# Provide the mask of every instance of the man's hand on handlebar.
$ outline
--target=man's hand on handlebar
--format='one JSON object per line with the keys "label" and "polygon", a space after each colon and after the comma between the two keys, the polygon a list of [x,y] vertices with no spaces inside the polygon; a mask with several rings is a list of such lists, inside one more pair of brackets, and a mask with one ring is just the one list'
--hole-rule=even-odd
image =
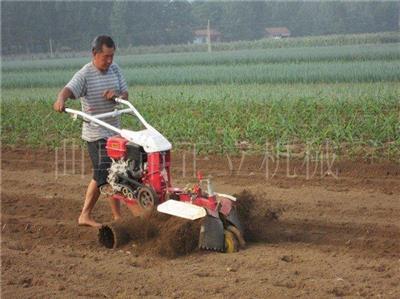
{"label": "man's hand on handlebar", "polygon": [[111,89],[104,91],[103,93],[103,97],[107,100],[115,100],[119,95],[113,90],[109,90]]}
{"label": "man's hand on handlebar", "polygon": [[60,112],[64,112],[65,110],[65,100],[61,99],[56,99],[58,100],[54,102],[53,107],[55,111]]}
{"label": "man's hand on handlebar", "polygon": [[70,98],[74,99],[75,97],[70,89],[66,87],[64,87],[59,93],[56,100],[53,105],[53,109],[58,112],[65,112],[65,102]]}
{"label": "man's hand on handlebar", "polygon": [[119,94],[114,90],[110,89],[103,92],[103,97],[107,100],[115,100],[117,98],[121,98],[127,100],[128,98],[128,93],[129,92],[125,91],[120,94]]}

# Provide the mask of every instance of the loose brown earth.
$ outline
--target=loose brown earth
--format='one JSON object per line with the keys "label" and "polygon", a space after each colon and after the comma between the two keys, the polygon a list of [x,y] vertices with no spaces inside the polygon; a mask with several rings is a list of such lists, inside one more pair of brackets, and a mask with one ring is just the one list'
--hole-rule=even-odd
{"label": "loose brown earth", "polygon": [[[212,174],[216,189],[221,192],[239,194],[241,198],[254,198],[254,204],[250,212],[252,218],[242,219],[248,229],[246,250],[231,254],[197,251],[182,251],[173,223],[169,223],[159,238],[133,241],[119,249],[111,250],[98,245],[96,229],[77,226],[77,219],[82,205],[84,192],[90,177],[89,159],[85,156],[84,175],[80,173],[78,161],[73,175],[70,161],[66,162],[67,170],[63,175],[63,161],[58,163],[58,177],[55,172],[55,152],[10,148],[2,150],[1,223],[2,298],[127,298],[131,297],[176,298],[228,298],[303,297],[307,298],[364,297],[400,298],[400,165],[396,163],[380,163],[334,162],[330,168],[325,164],[311,164],[307,178],[305,164],[300,161],[287,165],[285,160],[270,162],[268,172],[260,157],[246,157],[239,171],[240,157],[231,158],[231,166],[228,157],[197,157],[196,168],[207,174]],[[180,186],[193,181],[193,161],[186,157],[186,170],[182,169],[182,156],[175,155],[173,172],[174,184]],[[98,221],[110,222],[110,211],[103,196],[95,207],[94,216]],[[125,208],[124,219],[131,217]],[[74,157],[80,159],[80,151]]]}

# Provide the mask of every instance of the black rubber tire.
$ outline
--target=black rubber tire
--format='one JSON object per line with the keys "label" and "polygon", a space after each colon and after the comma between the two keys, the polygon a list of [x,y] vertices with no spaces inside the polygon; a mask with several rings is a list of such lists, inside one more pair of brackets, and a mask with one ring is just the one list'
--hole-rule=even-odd
{"label": "black rubber tire", "polygon": [[146,210],[154,209],[159,203],[158,195],[156,193],[151,187],[145,186],[141,186],[143,187],[140,187],[138,192],[137,199],[138,202],[141,207]]}

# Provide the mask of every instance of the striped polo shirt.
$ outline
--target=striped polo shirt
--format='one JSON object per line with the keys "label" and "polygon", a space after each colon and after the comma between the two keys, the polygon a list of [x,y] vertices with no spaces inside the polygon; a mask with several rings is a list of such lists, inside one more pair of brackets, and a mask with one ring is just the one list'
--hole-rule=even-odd
{"label": "striped polo shirt", "polygon": [[[92,62],[90,62],[81,68],[65,86],[70,89],[74,95],[76,99],[80,98],[81,100],[82,111],[90,115],[94,115],[113,111],[117,104],[113,101],[108,100],[103,97],[104,91],[113,89],[118,94],[127,91],[127,84],[117,64],[113,63],[106,72],[102,72],[95,67]],[[90,142],[116,135],[116,133],[108,129],[85,122],[83,122],[82,131],[82,139]],[[102,119],[102,120],[116,127],[120,128],[120,117],[110,117]]]}

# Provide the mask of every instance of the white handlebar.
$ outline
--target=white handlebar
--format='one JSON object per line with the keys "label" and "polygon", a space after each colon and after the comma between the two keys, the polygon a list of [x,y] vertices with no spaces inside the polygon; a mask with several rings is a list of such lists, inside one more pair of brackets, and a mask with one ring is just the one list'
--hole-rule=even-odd
{"label": "white handlebar", "polygon": [[116,97],[115,102],[127,105],[137,117],[147,129],[153,129],[153,127],[146,122],[146,121],[142,116],[130,102],[121,98],[117,98]]}
{"label": "white handlebar", "polygon": [[75,116],[80,116],[84,119],[87,119],[97,124],[113,131],[119,134],[121,134],[121,130],[120,129],[109,124],[99,119],[94,116],[88,114],[81,111],[76,110],[68,108],[65,108],[65,112],[69,113]]}
{"label": "white handlebar", "polygon": [[76,117],[80,116],[84,119],[90,120],[92,122],[98,125],[102,126],[115,132],[121,135],[121,129],[113,126],[101,120],[102,118],[111,117],[115,117],[124,113],[128,113],[132,112],[140,121],[147,129],[154,130],[154,128],[146,122],[146,121],[143,117],[130,102],[121,98],[115,98],[115,102],[128,106],[129,108],[119,110],[115,109],[114,111],[95,115],[91,115],[81,111],[68,108],[65,108],[65,112],[69,113]]}

